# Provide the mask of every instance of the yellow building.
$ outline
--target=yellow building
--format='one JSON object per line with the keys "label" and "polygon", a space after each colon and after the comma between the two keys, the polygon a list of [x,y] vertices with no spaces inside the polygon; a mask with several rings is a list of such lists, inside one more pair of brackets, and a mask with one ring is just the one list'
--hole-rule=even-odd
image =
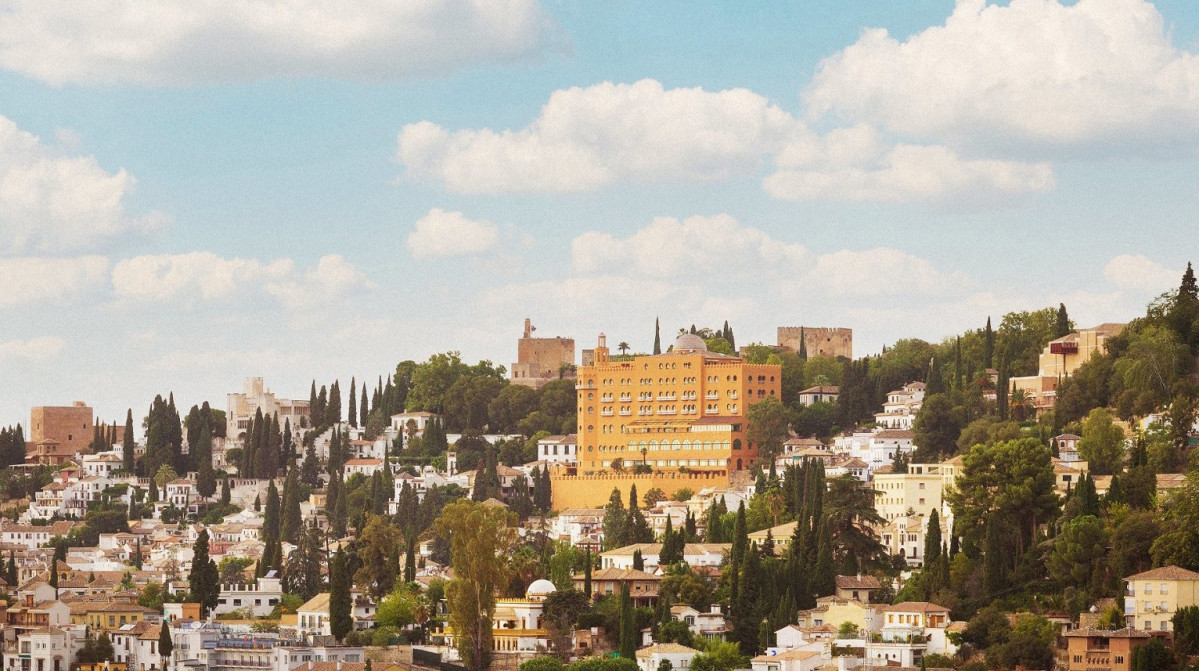
{"label": "yellow building", "polygon": [[[748,469],[757,456],[757,446],[746,440],[747,412],[752,403],[781,395],[781,366],[749,363],[740,358],[709,351],[701,338],[690,333],[679,337],[668,353],[612,359],[602,333],[591,364],[577,369],[578,416],[578,472],[585,477],[643,465],[657,471],[704,473],[727,478],[730,472]],[[610,485],[597,503],[606,500]]]}
{"label": "yellow building", "polygon": [[880,516],[889,522],[908,515],[910,511],[926,517],[935,509],[940,516],[946,514],[942,507],[946,476],[943,464],[911,464],[906,473],[893,473],[884,468],[876,471],[873,478],[872,486],[876,493],[875,500],[875,507]]}
{"label": "yellow building", "polygon": [[1172,617],[1178,609],[1199,604],[1199,574],[1176,566],[1166,566],[1133,575],[1125,579],[1127,586],[1125,605],[1126,624],[1149,632],[1160,631],[1173,631]]}
{"label": "yellow building", "polygon": [[76,602],[71,604],[71,624],[84,624],[96,631],[110,632],[115,631],[127,624],[133,624],[148,618],[152,620],[157,619],[159,613],[155,610],[143,607],[135,603],[109,602]]}

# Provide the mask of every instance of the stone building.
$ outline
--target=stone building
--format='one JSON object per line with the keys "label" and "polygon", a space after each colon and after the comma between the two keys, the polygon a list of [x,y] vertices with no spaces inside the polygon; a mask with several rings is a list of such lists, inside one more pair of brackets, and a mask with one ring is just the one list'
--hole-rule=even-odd
{"label": "stone building", "polygon": [[290,400],[277,398],[273,392],[264,388],[263,377],[250,377],[245,379],[242,393],[232,393],[227,395],[226,437],[231,440],[243,441],[250,420],[260,408],[264,415],[278,414],[280,428],[289,420],[293,430],[299,437],[299,430],[310,425],[310,409],[308,400]]}
{"label": "stone building", "polygon": [[777,332],[778,346],[785,349],[796,352],[800,350],[801,335],[805,346],[804,349],[809,357],[818,356],[853,358],[852,353],[852,329],[837,327],[778,327]]}
{"label": "stone building", "polygon": [[554,337],[550,338],[533,337],[532,333],[536,330],[530,319],[525,318],[523,335],[518,341],[518,359],[511,367],[510,377],[512,383],[535,388],[539,388],[549,382],[561,378],[574,379],[575,347],[573,338]]}
{"label": "stone building", "polygon": [[32,445],[53,441],[61,448],[72,453],[88,449],[94,437],[94,424],[93,409],[81,401],[76,401],[70,406],[38,406],[32,408],[29,429],[29,441]]}

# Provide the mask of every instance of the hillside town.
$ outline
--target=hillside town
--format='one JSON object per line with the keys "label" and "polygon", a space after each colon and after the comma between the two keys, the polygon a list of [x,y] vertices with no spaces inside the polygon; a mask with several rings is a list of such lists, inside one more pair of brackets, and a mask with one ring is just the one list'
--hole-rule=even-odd
{"label": "hillside town", "polygon": [[732,328],[684,328],[671,338],[656,324],[648,354],[601,335],[577,357],[573,338],[540,338],[526,319],[512,367],[464,363],[455,351],[401,364],[375,381],[313,382],[307,398],[282,398],[253,376],[221,403],[204,401],[185,411],[168,390],[141,412],[105,421],[86,402],[30,408],[28,421],[0,431],[4,522],[0,527],[3,657],[5,671],[243,671],[365,671],[414,668],[543,670],[608,666],[649,671],[797,671],[918,668],[1115,670],[1189,668],[1199,653],[1199,484],[1195,469],[1199,295],[1189,266],[1177,292],[1133,322],[1076,328],[1064,307],[1015,314],[936,344],[902,339],[880,355],[854,359],[850,328],[779,327],[777,344],[738,344]]}

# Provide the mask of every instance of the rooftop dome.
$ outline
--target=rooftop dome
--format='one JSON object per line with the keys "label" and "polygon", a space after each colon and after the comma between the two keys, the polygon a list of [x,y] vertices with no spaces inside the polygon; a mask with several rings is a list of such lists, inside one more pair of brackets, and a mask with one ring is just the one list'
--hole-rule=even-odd
{"label": "rooftop dome", "polygon": [[538,579],[529,585],[526,591],[526,598],[543,598],[556,591],[555,585],[550,581],[546,579]]}
{"label": "rooftop dome", "polygon": [[677,352],[692,351],[697,351],[704,352],[708,349],[703,339],[699,335],[688,333],[679,336],[676,340],[673,346],[673,351]]}

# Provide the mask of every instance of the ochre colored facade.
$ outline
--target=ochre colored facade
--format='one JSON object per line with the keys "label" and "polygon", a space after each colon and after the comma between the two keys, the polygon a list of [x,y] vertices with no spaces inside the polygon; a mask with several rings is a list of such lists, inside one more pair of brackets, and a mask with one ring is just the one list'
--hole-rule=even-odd
{"label": "ochre colored facade", "polygon": [[[578,477],[607,476],[643,465],[662,475],[697,475],[706,481],[703,486],[723,486],[730,472],[748,469],[757,457],[757,446],[747,441],[747,412],[752,403],[781,395],[781,366],[747,363],[741,358],[709,352],[698,335],[681,335],[669,353],[612,359],[602,334],[591,365],[579,368],[576,391],[578,395]],[[661,477],[667,495],[682,487],[694,487],[685,479]],[[614,484],[608,481],[602,495],[588,501],[572,501],[572,505],[603,505]],[[565,487],[578,487],[584,483],[554,483],[554,505],[559,508],[559,492]]]}
{"label": "ochre colored facade", "polygon": [[29,443],[34,444],[55,440],[62,449],[72,452],[86,451],[92,443],[94,426],[93,409],[84,403],[76,401],[72,406],[40,406],[32,408],[29,429]]}
{"label": "ochre colored facade", "polygon": [[779,346],[798,353],[800,347],[801,331],[806,353],[810,357],[819,356],[852,358],[852,329],[835,327],[778,327],[777,332]]}

